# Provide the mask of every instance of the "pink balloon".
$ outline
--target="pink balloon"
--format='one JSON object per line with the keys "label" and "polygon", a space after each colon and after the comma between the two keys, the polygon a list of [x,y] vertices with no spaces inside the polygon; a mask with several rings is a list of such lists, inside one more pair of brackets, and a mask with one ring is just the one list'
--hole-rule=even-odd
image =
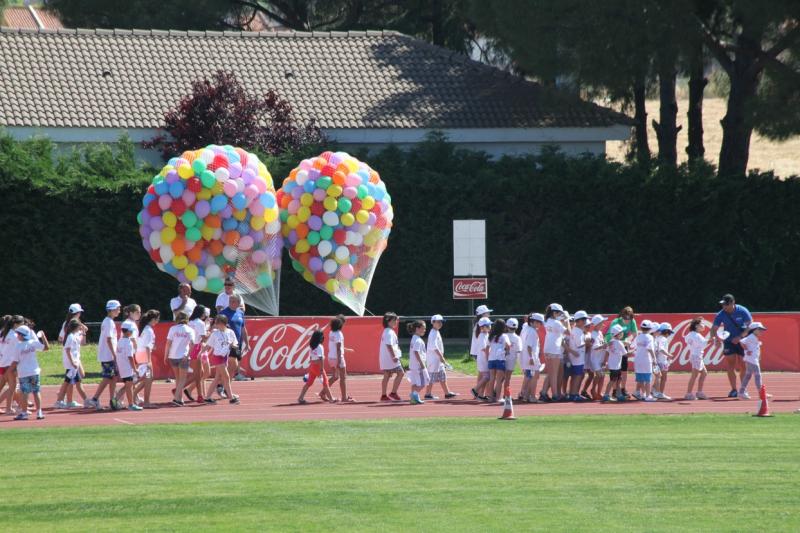
{"label": "pink balloon", "polygon": [[323,189],[316,188],[312,194],[312,195],[314,199],[315,200],[319,202],[324,200],[327,195],[326,191]]}
{"label": "pink balloon", "polygon": [[159,207],[163,210],[168,210],[171,205],[172,201],[172,197],[168,194],[164,194],[166,195],[161,195],[158,199],[158,203]]}
{"label": "pink balloon", "polygon": [[290,214],[296,214],[300,206],[300,202],[297,200],[292,200],[288,205],[287,209]]}
{"label": "pink balloon", "polygon": [[238,241],[237,245],[239,249],[245,251],[249,250],[253,247],[254,243],[253,238],[248,235],[244,235]]}
{"label": "pink balloon", "polygon": [[260,195],[258,189],[255,185],[251,184],[245,187],[244,192],[245,196],[250,200]]}
{"label": "pink balloon", "polygon": [[349,187],[356,187],[361,184],[361,178],[357,175],[353,173],[349,173],[345,178],[345,185]]}
{"label": "pink balloon", "polygon": [[259,195],[264,193],[267,192],[267,186],[266,182],[260,179],[255,179],[257,180],[253,180],[253,184],[257,187]]}
{"label": "pink balloon", "polygon": [[252,262],[256,264],[261,264],[267,261],[268,257],[266,252],[260,249],[254,251],[251,256]]}
{"label": "pink balloon", "polygon": [[254,216],[258,216],[263,215],[265,209],[262,203],[260,202],[252,202],[249,207],[249,209],[250,213]]}
{"label": "pink balloon", "polygon": [[187,207],[189,207],[193,205],[196,199],[196,194],[192,191],[187,189],[183,191],[182,198],[182,199]]}
{"label": "pink balloon", "polygon": [[233,197],[237,193],[237,189],[236,184],[233,180],[224,181],[223,188],[225,195],[229,197]]}
{"label": "pink balloon", "polygon": [[344,264],[339,267],[338,273],[338,277],[347,280],[352,279],[353,275],[354,275],[354,271],[353,267],[349,264]]}
{"label": "pink balloon", "polygon": [[352,199],[356,198],[357,194],[357,190],[355,187],[349,186],[344,188],[343,193],[344,196],[349,199]]}
{"label": "pink balloon", "polygon": [[300,169],[305,170],[309,170],[313,168],[313,164],[311,160],[309,159],[305,159],[299,164]]}
{"label": "pink balloon", "polygon": [[234,162],[228,167],[229,173],[231,178],[239,178],[242,174],[243,168],[240,162]]}

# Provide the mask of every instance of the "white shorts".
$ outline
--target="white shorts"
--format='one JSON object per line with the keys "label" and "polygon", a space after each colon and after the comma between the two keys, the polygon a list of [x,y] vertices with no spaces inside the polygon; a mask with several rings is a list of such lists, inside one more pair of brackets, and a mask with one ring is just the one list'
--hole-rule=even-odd
{"label": "white shorts", "polygon": [[506,371],[514,371],[516,366],[517,360],[517,356],[515,355],[510,355],[505,358],[505,367]]}
{"label": "white shorts", "polygon": [[545,353],[546,360],[547,359],[556,359],[560,360],[564,358],[563,352],[562,354],[557,354]]}
{"label": "white shorts", "polygon": [[[328,358],[328,363],[330,367],[335,368],[337,367],[337,358]],[[338,368],[346,368],[346,361],[344,355],[343,357],[342,355],[340,365],[339,363]]]}
{"label": "white shorts", "polygon": [[702,358],[699,358],[691,357],[691,365],[693,370],[704,370],[705,366],[704,362]]}
{"label": "white shorts", "polygon": [[430,382],[430,377],[429,373],[427,369],[420,370],[408,370],[406,374],[407,380],[413,385],[418,387],[422,387],[427,386]]}
{"label": "white shorts", "polygon": [[669,370],[669,366],[670,366],[669,362],[665,360],[661,361],[658,361],[658,366],[662,372],[666,372]]}
{"label": "white shorts", "polygon": [[477,372],[488,372],[489,370],[488,365],[488,361],[487,357],[484,353],[480,353],[477,357]]}
{"label": "white shorts", "polygon": [[589,360],[589,370],[596,372],[602,370],[602,362],[604,358],[604,353],[591,353]]}

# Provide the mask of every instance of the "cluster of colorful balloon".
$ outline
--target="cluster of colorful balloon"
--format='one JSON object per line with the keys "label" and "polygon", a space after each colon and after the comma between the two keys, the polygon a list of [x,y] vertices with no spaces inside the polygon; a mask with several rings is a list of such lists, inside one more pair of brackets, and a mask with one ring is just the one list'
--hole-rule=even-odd
{"label": "cluster of colorful balloon", "polygon": [[272,178],[266,167],[256,155],[231,146],[210,145],[204,148],[185,152],[179,157],[172,158],[153,179],[143,199],[143,208],[138,216],[143,245],[159,268],[183,282],[190,282],[195,289],[215,293],[221,292],[225,278],[234,279],[237,291],[246,301],[267,312],[278,314],[277,276],[281,265],[282,241],[278,205]]}
{"label": "cluster of colorful balloon", "polygon": [[364,314],[364,304],[375,267],[384,249],[392,227],[393,213],[390,196],[378,173],[366,164],[344,152],[328,152],[313,158],[304,160],[287,177],[277,195],[285,245],[288,249],[294,269],[303,275],[305,280],[317,286],[360,315]]}

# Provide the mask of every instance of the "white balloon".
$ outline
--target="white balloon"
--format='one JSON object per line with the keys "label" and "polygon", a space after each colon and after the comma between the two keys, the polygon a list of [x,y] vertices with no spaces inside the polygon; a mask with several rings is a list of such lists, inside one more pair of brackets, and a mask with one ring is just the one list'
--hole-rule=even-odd
{"label": "white balloon", "polygon": [[296,176],[295,182],[296,180],[297,185],[301,186],[305,184],[308,179],[308,172],[305,170],[299,170]]}
{"label": "white balloon", "polygon": [[326,211],[323,215],[322,219],[325,224],[329,226],[334,227],[338,225],[339,221],[339,217],[335,212],[331,211]]}
{"label": "white balloon", "polygon": [[226,168],[222,167],[218,168],[214,171],[215,178],[216,176],[217,181],[222,182],[228,180],[229,176],[229,172]]}
{"label": "white balloon", "polygon": [[170,261],[174,258],[174,253],[170,245],[162,245],[159,250],[160,256],[165,264]]}
{"label": "white balloon", "polygon": [[193,289],[201,291],[205,290],[207,286],[207,281],[205,277],[203,276],[198,276],[192,281],[192,285]]}
{"label": "white balloon", "polygon": [[215,228],[212,237],[213,240],[217,240],[221,239],[223,232],[222,228]]}
{"label": "white balloon", "polygon": [[281,222],[279,218],[269,223],[265,226],[267,234],[276,234],[280,232],[281,228]]}
{"label": "white balloon", "polygon": [[222,255],[229,261],[234,261],[238,255],[237,250],[235,246],[227,245],[223,249]]}
{"label": "white balloon", "polygon": [[235,179],[236,189],[238,193],[243,193],[245,188],[244,181],[241,179]]}
{"label": "white balloon", "polygon": [[333,251],[333,247],[331,241],[323,240],[317,245],[317,249],[320,257],[325,257],[329,255]]}
{"label": "white balloon", "polygon": [[338,266],[338,265],[335,261],[331,259],[327,259],[323,264],[323,270],[328,274],[332,274],[337,270]]}
{"label": "white balloon", "polygon": [[351,244],[355,246],[358,246],[362,245],[363,241],[363,235],[357,232],[353,232],[353,238]]}
{"label": "white balloon", "polygon": [[204,149],[201,153],[200,155],[200,159],[207,165],[211,164],[213,161],[215,155],[213,151],[208,149]]}
{"label": "white balloon", "polygon": [[149,242],[152,249],[157,249],[161,247],[161,239],[159,231],[153,231],[149,236]]}
{"label": "white balloon", "polygon": [[349,249],[345,246],[340,246],[335,250],[335,255],[336,259],[341,260],[348,259],[350,254],[349,253]]}
{"label": "white balloon", "polygon": [[222,274],[221,270],[218,265],[212,264],[207,267],[205,271],[206,277],[208,279],[219,278]]}
{"label": "white balloon", "polygon": [[366,224],[362,224],[358,229],[358,233],[362,235],[362,236],[368,234],[372,227]]}

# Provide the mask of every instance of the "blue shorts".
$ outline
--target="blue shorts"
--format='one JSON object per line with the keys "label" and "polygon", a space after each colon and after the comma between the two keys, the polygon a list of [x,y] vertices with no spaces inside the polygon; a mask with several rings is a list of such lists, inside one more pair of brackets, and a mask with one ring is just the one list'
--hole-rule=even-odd
{"label": "blue shorts", "polygon": [[104,378],[112,379],[118,375],[117,370],[115,363],[113,361],[109,362],[101,362],[101,377]]}
{"label": "blue shorts", "polygon": [[638,383],[649,383],[651,382],[652,374],[650,373],[636,373],[635,376],[635,381]]}
{"label": "blue shorts", "polygon": [[503,360],[489,360],[488,363],[488,368],[491,370],[496,370],[505,371],[506,369],[505,362],[504,358]]}
{"label": "blue shorts", "polygon": [[525,369],[524,372],[524,377],[527,378],[532,378],[533,376],[533,371],[530,369]]}
{"label": "blue shorts", "polygon": [[40,375],[33,375],[19,378],[19,384],[21,392],[26,394],[33,393],[40,393]]}
{"label": "blue shorts", "polygon": [[584,373],[584,365],[573,365],[570,370],[570,371],[569,375],[576,376],[582,376]]}
{"label": "blue shorts", "polygon": [[81,382],[80,372],[71,370],[66,370],[64,377],[64,383],[71,384],[76,384]]}

